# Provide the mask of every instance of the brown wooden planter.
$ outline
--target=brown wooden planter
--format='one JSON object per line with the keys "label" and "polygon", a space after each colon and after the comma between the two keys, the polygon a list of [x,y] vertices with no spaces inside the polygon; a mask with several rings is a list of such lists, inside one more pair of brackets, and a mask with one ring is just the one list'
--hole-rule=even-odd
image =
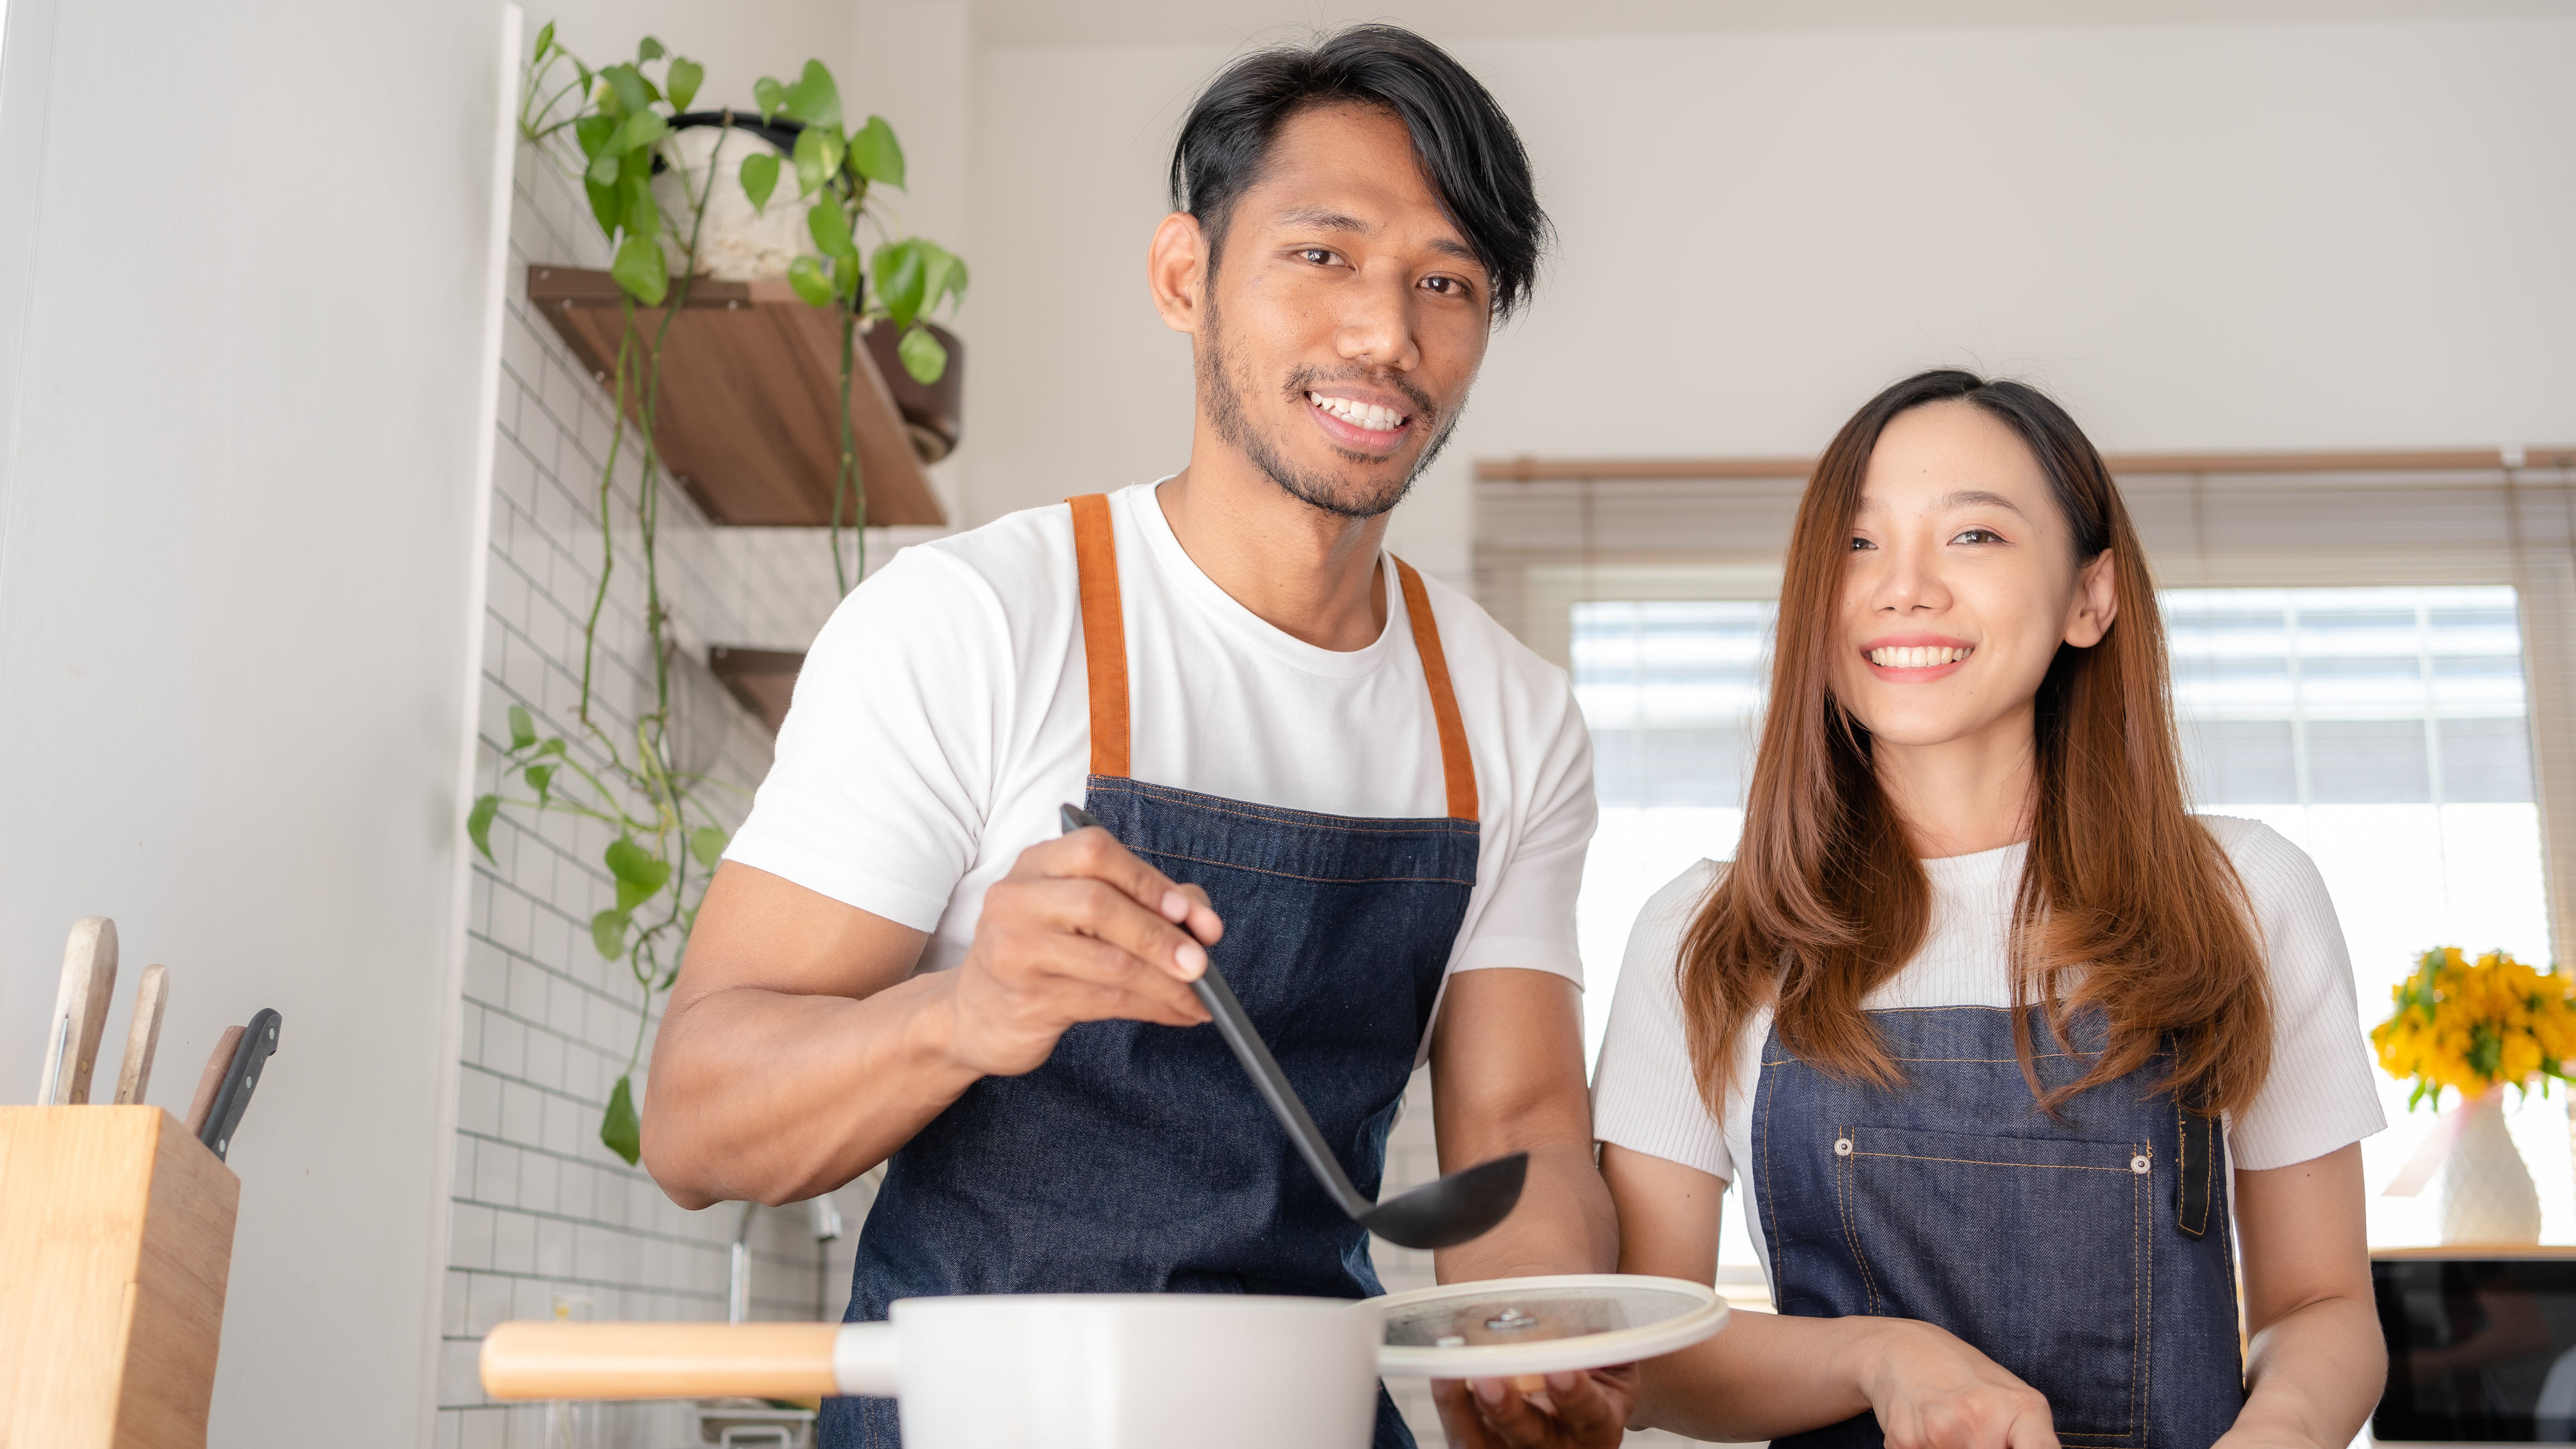
{"label": "brown wooden planter", "polygon": [[[658,449],[671,474],[714,523],[735,525],[818,526],[831,522],[839,456],[839,327],[835,314],[799,300],[785,282],[728,283],[700,277],[692,282],[663,354]],[[904,418],[872,342],[859,351],[851,395],[855,444],[866,487],[866,522],[872,525],[942,525],[947,521],[927,478],[912,426]],[[528,297],[600,382],[611,378],[622,325],[621,290],[608,273],[537,264],[528,271]],[[636,309],[647,336],[661,324],[665,309]],[[946,415],[953,446],[955,409],[953,394]],[[944,383],[953,388],[961,369],[953,362]],[[899,366],[892,375],[911,385]]]}

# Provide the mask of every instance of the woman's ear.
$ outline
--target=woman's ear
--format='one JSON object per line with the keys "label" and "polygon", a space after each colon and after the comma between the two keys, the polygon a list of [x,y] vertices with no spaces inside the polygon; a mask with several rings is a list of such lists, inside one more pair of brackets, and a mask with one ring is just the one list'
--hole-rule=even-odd
{"label": "woman's ear", "polygon": [[2107,634],[2117,614],[2115,554],[2107,548],[2079,570],[2074,600],[2071,604],[2064,633],[2064,642],[2077,647],[2088,648],[2098,644]]}
{"label": "woman's ear", "polygon": [[1157,228],[1149,248],[1148,267],[1149,290],[1158,313],[1171,329],[1196,335],[1203,310],[1200,288],[1205,278],[1204,255],[1205,235],[1196,216],[1176,211],[1166,216]]}

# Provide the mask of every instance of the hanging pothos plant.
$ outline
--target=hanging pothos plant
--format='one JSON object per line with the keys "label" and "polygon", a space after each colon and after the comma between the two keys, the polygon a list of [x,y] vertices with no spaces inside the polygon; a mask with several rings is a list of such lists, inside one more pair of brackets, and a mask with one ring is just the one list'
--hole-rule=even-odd
{"label": "hanging pothos plant", "polygon": [[[593,70],[557,42],[551,22],[539,31],[522,76],[521,137],[573,172],[563,135],[578,147],[578,178],[611,254],[623,323],[610,377],[612,431],[596,489],[601,567],[584,631],[578,730],[571,736],[540,736],[526,708],[509,708],[510,743],[500,759],[499,792],[478,797],[468,817],[469,838],[489,860],[491,824],[502,810],[551,811],[599,822],[614,833],[601,859],[616,888],[615,904],[591,917],[590,937],[603,958],[624,961],[643,995],[638,1031],[600,1123],[600,1140],[631,1165],[640,1159],[640,1120],[631,1082],[656,996],[672,985],[707,882],[730,837],[700,792],[739,788],[674,764],[671,620],[660,592],[656,549],[662,476],[656,431],[663,352],[696,270],[701,231],[734,113],[720,112],[718,145],[695,192],[678,166],[684,206],[668,214],[651,184],[670,137],[703,83],[703,67],[645,37],[632,60]],[[864,566],[864,482],[857,464],[850,406],[859,328],[882,320],[905,330],[898,349],[906,370],[926,384],[945,372],[946,353],[920,320],[965,292],[965,265],[933,241],[893,235],[870,190],[904,184],[903,154],[890,126],[874,115],[855,133],[844,130],[837,88],[825,66],[810,60],[793,86],[763,78],[754,89],[761,119],[801,124],[790,159],[819,256],[797,257],[787,279],[806,302],[835,310],[841,331],[841,452],[830,541],[841,591],[850,587],[839,536],[846,502]],[[612,500],[632,431],[637,490],[632,509],[644,579],[644,633],[653,669],[654,698],[627,729],[607,727],[593,711],[599,636],[616,562]],[[736,175],[755,207],[764,210],[778,184],[781,156],[764,142],[743,158]],[[880,239],[862,264],[857,239],[863,224]],[[681,262],[671,275],[665,238]]]}

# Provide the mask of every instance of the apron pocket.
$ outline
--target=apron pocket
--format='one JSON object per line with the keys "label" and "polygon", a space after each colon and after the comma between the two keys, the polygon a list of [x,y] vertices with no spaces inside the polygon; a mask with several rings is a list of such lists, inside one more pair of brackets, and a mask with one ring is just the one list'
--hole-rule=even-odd
{"label": "apron pocket", "polygon": [[1866,1286],[1872,1313],[1925,1320],[1954,1333],[2043,1394],[2050,1401],[2057,1435],[2072,1449],[2109,1449],[2142,1441],[2151,1347],[2152,1291],[2148,1227],[2154,1177],[2150,1144],[1986,1136],[1856,1125],[1839,1128],[1821,1146],[1832,1154],[1843,1234]]}

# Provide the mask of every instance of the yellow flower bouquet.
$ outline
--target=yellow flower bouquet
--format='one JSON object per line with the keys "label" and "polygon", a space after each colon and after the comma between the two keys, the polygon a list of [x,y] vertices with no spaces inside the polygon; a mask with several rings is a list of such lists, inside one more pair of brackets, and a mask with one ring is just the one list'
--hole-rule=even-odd
{"label": "yellow flower bouquet", "polygon": [[2437,1110],[2445,1087],[2473,1100],[2498,1084],[2510,1084],[2526,1093],[2536,1079],[2546,1094],[2548,1078],[2576,1081],[2576,977],[2558,970],[2538,971],[2498,949],[2470,961],[2457,946],[2425,951],[2417,971],[2393,988],[2394,1013],[2370,1033],[2382,1067],[2395,1078],[2415,1080],[2409,1110],[2430,1097]]}

